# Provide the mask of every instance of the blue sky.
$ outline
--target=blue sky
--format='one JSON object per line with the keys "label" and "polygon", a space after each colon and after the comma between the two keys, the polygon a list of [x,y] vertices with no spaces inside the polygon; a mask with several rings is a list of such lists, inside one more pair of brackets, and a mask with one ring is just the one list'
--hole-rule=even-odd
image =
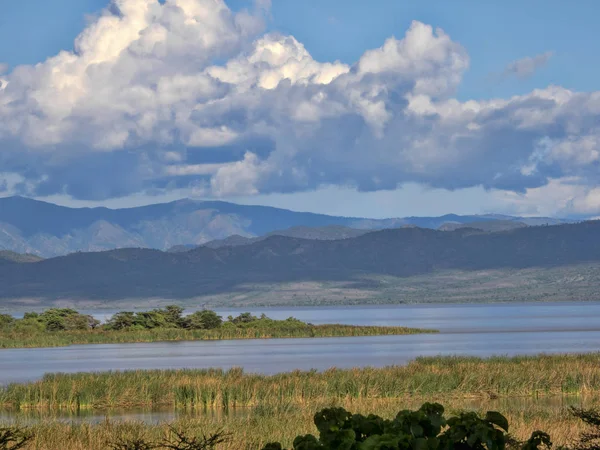
{"label": "blue sky", "polygon": [[[578,154],[580,144],[583,151],[596,152],[594,125],[573,133],[571,124],[568,132],[546,128],[525,144],[523,136],[507,137],[509,147],[524,145],[513,161],[495,161],[489,171],[494,179],[500,174],[505,178],[497,184],[473,173],[485,159],[478,156],[468,163],[470,171],[462,170],[464,163],[447,165],[448,176],[432,175],[422,168],[407,171],[406,162],[384,161],[383,151],[394,153],[391,146],[381,150],[382,166],[374,165],[371,173],[356,174],[361,148],[356,149],[356,158],[338,170],[333,163],[344,153],[327,155],[308,155],[284,162],[278,173],[284,173],[297,163],[296,172],[307,172],[307,161],[320,160],[324,170],[307,175],[311,180],[289,185],[272,177],[264,181],[253,174],[251,187],[244,173],[235,174],[243,183],[226,181],[238,187],[214,192],[221,184],[205,177],[204,168],[176,170],[203,176],[124,183],[96,194],[83,194],[91,189],[78,190],[75,186],[87,181],[78,175],[76,183],[58,188],[52,177],[71,177],[80,163],[83,144],[79,141],[53,141],[49,148],[76,147],[68,157],[59,150],[51,160],[45,160],[48,151],[37,153],[38,139],[11,135],[3,140],[0,128],[0,145],[18,148],[21,156],[10,155],[0,162],[6,165],[4,195],[23,193],[52,199],[64,204],[126,206],[189,195],[216,196],[246,203],[261,203],[298,209],[349,215],[390,216],[425,214],[503,212],[524,214],[593,215],[600,213],[599,194],[595,193],[596,159],[589,159],[591,165],[557,166],[556,159],[539,161],[546,138],[564,154]],[[600,78],[600,62],[595,53],[600,31],[596,25],[600,4],[590,0],[569,3],[557,0],[502,1],[498,2],[454,1],[450,2],[382,0],[377,2],[326,0],[305,0],[301,2],[273,0],[261,31],[239,38],[248,44],[270,32],[295,37],[318,63],[339,61],[350,66],[358,62],[367,50],[381,47],[389,36],[401,40],[414,21],[440,28],[468,55],[468,67],[460,70],[460,79],[450,96],[458,102],[507,100],[514,96],[528,96],[532,91],[554,85],[571,92],[593,93]],[[8,64],[9,75],[16,66],[42,63],[62,50],[73,51],[74,38],[97,19],[108,0],[22,0],[18,2],[5,2],[0,19],[0,63]],[[519,164],[521,174],[529,170],[528,163],[539,176],[516,180],[505,172]],[[255,11],[254,2],[233,0],[226,3],[235,12],[245,9]],[[114,147],[115,162],[122,151],[139,152],[137,148],[119,141]],[[244,151],[253,148],[257,132],[254,127],[243,142]],[[51,165],[54,169],[57,159],[73,161],[51,174],[44,171]],[[515,61],[537,57],[533,69],[515,65]],[[397,162],[401,175],[381,174]],[[277,151],[257,149],[259,163],[264,163],[262,154],[274,155]],[[183,145],[189,163],[192,144],[179,142],[175,147]],[[197,190],[198,181],[211,183],[212,190]],[[108,171],[96,177],[99,183],[115,175]],[[427,92],[432,101],[444,102],[449,97],[445,92],[439,99]],[[222,63],[233,57],[229,52],[226,58],[219,56],[212,61]],[[579,133],[590,134],[583,145],[578,142]],[[228,129],[229,114],[218,125]],[[22,168],[34,162],[40,166],[34,170]],[[596,124],[597,117],[591,114],[586,123]],[[422,142],[429,137],[423,133],[416,141]],[[212,153],[222,147],[210,144]],[[244,55],[250,51],[243,45],[240,50]],[[369,153],[365,137],[364,156]],[[223,146],[228,156],[232,146]],[[294,155],[309,151],[294,149]],[[478,142],[487,141],[487,137],[478,137]],[[337,124],[340,134],[346,129]],[[490,149],[488,156],[500,150]],[[512,72],[509,67],[523,67]],[[143,145],[157,145],[153,140]],[[154,153],[143,160],[156,158]],[[389,188],[399,182],[397,190]],[[240,159],[241,151],[233,152]]]}
{"label": "blue sky", "polygon": [[[340,60],[350,64],[356,61],[366,49],[378,47],[390,35],[400,36],[414,19],[440,27],[468,49],[472,62],[457,95],[463,100],[515,95],[552,84],[585,91],[596,90],[600,72],[600,59],[593,57],[600,38],[600,30],[596,23],[600,10],[600,4],[593,0],[579,0],[574,4],[558,0],[508,0],[500,2],[479,2],[471,0],[458,0],[450,2],[426,1],[378,0],[375,8],[368,2],[357,0],[306,0],[302,1],[274,0],[268,28],[294,36],[303,43],[315,58],[322,61]],[[38,63],[64,49],[72,49],[74,39],[86,25],[86,17],[98,13],[107,6],[107,0],[23,0],[16,2],[5,2],[0,20],[0,61],[12,65]],[[552,50],[555,54],[545,68],[526,80],[490,80],[491,75],[501,72],[509,62],[528,56],[538,54]],[[234,10],[251,7],[252,3],[246,0],[227,1]]]}

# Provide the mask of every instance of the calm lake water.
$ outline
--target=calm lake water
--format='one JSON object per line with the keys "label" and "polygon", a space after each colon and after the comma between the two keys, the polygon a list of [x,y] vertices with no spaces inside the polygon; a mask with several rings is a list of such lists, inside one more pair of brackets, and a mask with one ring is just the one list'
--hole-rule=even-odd
{"label": "calm lake water", "polygon": [[[59,348],[0,350],[0,384],[37,380],[45,373],[145,369],[232,367],[243,367],[246,371],[269,374],[297,369],[326,369],[332,367],[381,366],[406,363],[419,356],[452,355],[467,355],[482,356],[550,353],[600,352],[600,303],[534,303],[523,304],[449,305],[287,308],[249,308],[255,314],[264,313],[273,318],[282,319],[292,316],[311,323],[340,323],[360,325],[394,325],[438,329],[440,334],[426,335],[337,338],[175,342],[75,346]],[[89,311],[97,317],[104,318],[113,311]],[[225,316],[242,312],[237,310],[219,310]]]}

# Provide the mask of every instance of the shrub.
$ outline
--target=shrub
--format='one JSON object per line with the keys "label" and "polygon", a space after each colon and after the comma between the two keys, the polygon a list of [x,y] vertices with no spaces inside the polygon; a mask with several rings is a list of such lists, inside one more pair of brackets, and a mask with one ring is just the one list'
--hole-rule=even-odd
{"label": "shrub", "polygon": [[[390,450],[395,449],[418,450],[504,450],[508,441],[508,423],[506,418],[498,412],[488,412],[483,418],[473,412],[465,413],[445,420],[443,406],[435,403],[426,403],[417,411],[402,410],[393,420],[387,420],[375,415],[366,416],[351,413],[342,408],[328,408],[317,413],[314,418],[314,422],[319,432],[319,438],[312,435],[298,436],[293,443],[293,450]],[[528,441],[520,447],[525,450],[536,450],[539,448],[552,446],[549,438],[545,433],[535,432]],[[262,450],[284,450],[280,443],[268,443]]]}

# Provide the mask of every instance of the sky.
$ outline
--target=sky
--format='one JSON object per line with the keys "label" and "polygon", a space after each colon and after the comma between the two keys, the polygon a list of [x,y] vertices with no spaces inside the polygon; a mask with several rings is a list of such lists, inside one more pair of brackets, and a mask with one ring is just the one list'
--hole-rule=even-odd
{"label": "sky", "polygon": [[600,6],[595,0],[506,2],[380,0],[375,4],[358,0],[255,0],[56,0],[5,2],[0,19],[0,196],[24,195],[71,206],[125,207],[189,197],[224,200],[341,215],[377,217],[480,213],[585,217],[600,215],[599,163],[600,159],[600,59],[595,57],[600,31],[595,25]]}

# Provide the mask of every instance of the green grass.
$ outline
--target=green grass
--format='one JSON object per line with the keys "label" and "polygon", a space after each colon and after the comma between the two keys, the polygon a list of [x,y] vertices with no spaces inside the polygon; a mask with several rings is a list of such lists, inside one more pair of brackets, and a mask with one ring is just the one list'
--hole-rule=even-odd
{"label": "green grass", "polygon": [[271,328],[263,327],[247,327],[241,328],[227,327],[211,330],[193,330],[162,328],[143,330],[123,330],[115,331],[101,330],[42,332],[30,333],[0,332],[0,348],[56,347],[83,344],[98,344],[175,341],[213,340],[285,338],[312,338],[391,335],[400,335],[424,333],[435,333],[435,330],[428,330],[400,327],[357,326],[343,325],[304,325],[280,326]]}
{"label": "green grass", "polygon": [[26,409],[40,408],[71,409],[152,407],[164,406],[182,408],[232,408],[241,407],[295,405],[344,399],[397,399],[404,400],[415,397],[432,396],[439,398],[485,398],[527,396],[531,397],[564,394],[600,394],[600,354],[565,356],[547,356],[485,359],[456,357],[420,358],[405,366],[303,372],[299,371],[269,376],[246,374],[240,369],[224,370],[163,370],[45,375],[41,381],[25,384],[12,384],[0,389],[0,405],[7,408]]}

